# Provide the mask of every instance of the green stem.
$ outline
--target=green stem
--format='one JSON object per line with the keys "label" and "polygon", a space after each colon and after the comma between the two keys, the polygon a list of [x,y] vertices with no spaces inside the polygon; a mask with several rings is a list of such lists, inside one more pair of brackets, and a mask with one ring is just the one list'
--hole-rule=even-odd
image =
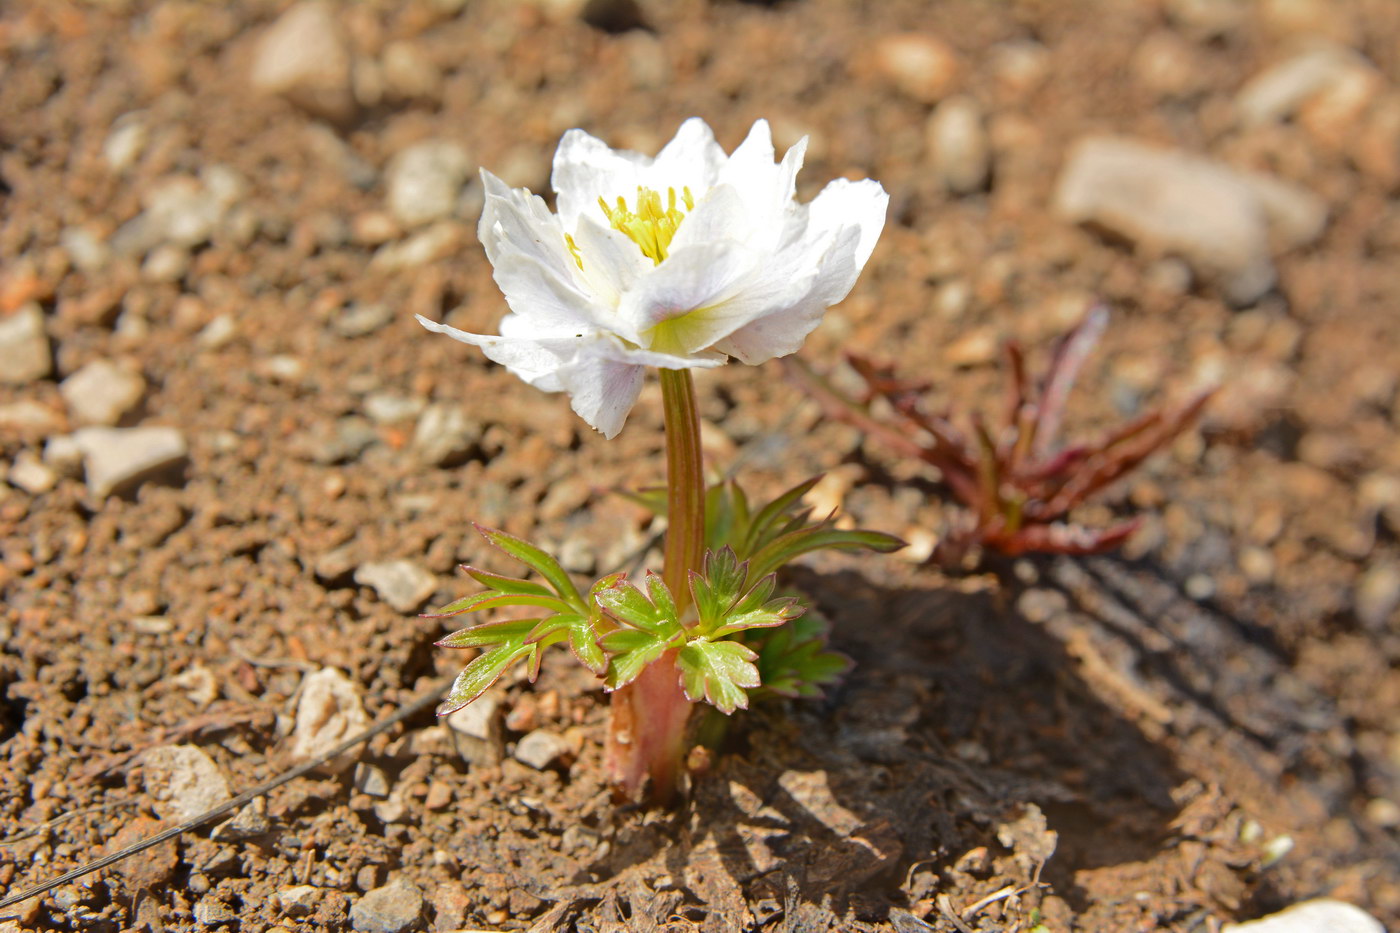
{"label": "green stem", "polygon": [[664,561],[664,579],[677,603],[678,612],[683,616],[689,601],[689,572],[702,570],[705,530],[705,491],[698,411],[695,401],[693,381],[689,370],[662,370],[660,372],[665,418],[667,460],[668,520]]}
{"label": "green stem", "polygon": [[[647,667],[633,683],[613,693],[606,759],[607,773],[621,795],[630,801],[644,797],[661,806],[669,803],[674,796],[683,770],[692,706],[682,692],[673,649]],[[690,371],[661,369],[660,374],[666,430],[668,511],[663,577],[674,598],[683,621],[690,600],[689,571],[702,569],[705,528],[705,490],[698,413]]]}

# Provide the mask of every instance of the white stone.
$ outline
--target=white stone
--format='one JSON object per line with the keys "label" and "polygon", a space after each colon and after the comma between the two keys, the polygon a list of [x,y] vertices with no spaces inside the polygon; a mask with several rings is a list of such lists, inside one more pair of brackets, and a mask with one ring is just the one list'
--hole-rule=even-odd
{"label": "white stone", "polygon": [[0,428],[23,433],[48,433],[58,429],[62,425],[62,420],[58,412],[39,402],[32,399],[21,399],[11,403],[0,405]]}
{"label": "white stone", "polygon": [[1304,902],[1263,918],[1239,924],[1224,924],[1221,933],[1385,933],[1383,925],[1360,908],[1335,899],[1322,898]]}
{"label": "white stone", "polygon": [[30,451],[22,451],[15,459],[8,473],[8,480],[10,484],[33,495],[37,495],[50,491],[57,483],[58,475]]}
{"label": "white stone", "polygon": [[515,759],[537,770],[543,770],[571,752],[569,744],[562,736],[543,729],[537,729],[522,737],[516,745],[513,755]]}
{"label": "white stone", "polygon": [[296,918],[308,916],[313,913],[321,896],[321,889],[312,885],[296,885],[278,890],[276,895],[284,912],[290,917]]}
{"label": "white stone", "polygon": [[1389,562],[1380,562],[1369,567],[1357,585],[1354,600],[1355,610],[1359,619],[1369,628],[1380,629],[1385,627],[1400,605],[1400,566]]}
{"label": "white stone", "polygon": [[146,388],[144,379],[135,367],[120,365],[104,359],[98,359],[87,364],[64,380],[59,387],[60,393],[74,419],[81,424],[115,425],[139,404]]}
{"label": "white stone", "polygon": [[152,797],[154,810],[163,819],[178,823],[195,817],[227,801],[231,796],[226,780],[218,766],[204,751],[194,745],[165,745],[148,750],[142,757],[145,790]]}
{"label": "white stone", "polygon": [[945,100],[939,104],[930,118],[927,129],[927,141],[935,171],[944,184],[954,193],[963,194],[974,192],[984,187],[990,172],[990,146],[981,108],[971,97],[960,95]]}
{"label": "white stone", "polygon": [[422,893],[416,886],[404,880],[398,880],[371,890],[350,907],[351,928],[359,933],[402,933],[419,926],[424,905]]}
{"label": "white stone", "polygon": [[443,403],[437,403],[427,407],[416,424],[412,447],[423,462],[436,466],[451,466],[465,459],[480,439],[481,431],[480,425],[470,420],[460,406]]}
{"label": "white stone", "polygon": [[371,260],[371,267],[384,272],[410,270],[453,254],[466,241],[467,229],[457,221],[441,220],[401,241],[388,243],[378,249]]}
{"label": "white stone", "polygon": [[431,572],[408,560],[389,561],[365,563],[356,569],[353,580],[358,584],[369,586],[374,589],[381,599],[399,612],[406,613],[417,611],[437,590],[437,579]]}
{"label": "white stone", "polygon": [[459,753],[464,760],[473,765],[491,765],[499,763],[503,756],[503,726],[501,714],[501,703],[498,697],[487,694],[447,716],[444,721],[452,733]]}
{"label": "white stone", "polygon": [[105,242],[90,230],[83,227],[67,227],[60,234],[60,244],[68,255],[73,264],[79,271],[90,274],[101,271],[107,264],[110,259],[110,251]]}
{"label": "white stone", "polygon": [[407,227],[419,226],[449,216],[454,210],[458,193],[473,167],[469,155],[460,145],[446,140],[429,140],[412,145],[396,154],[387,168],[388,207],[395,218]]}
{"label": "white stone", "polygon": [[957,55],[945,41],[931,35],[916,33],[906,33],[882,37],[874,46],[875,64],[880,73],[900,91],[917,101],[928,104],[936,103],[948,94],[959,69]]}
{"label": "white stone", "polygon": [[[343,673],[333,668],[324,668],[307,674],[302,681],[291,738],[291,756],[294,761],[303,762],[316,758],[348,739],[364,731],[371,724],[357,688]],[[340,773],[356,761],[358,751],[352,750],[324,764],[321,768],[330,773]]]}
{"label": "white stone", "polygon": [[1306,101],[1315,96],[1359,79],[1366,84],[1379,83],[1379,76],[1374,67],[1361,55],[1343,46],[1328,43],[1315,46],[1264,70],[1248,81],[1237,94],[1234,105],[1239,122],[1248,126],[1284,120],[1293,116]]}
{"label": "white stone", "polygon": [[129,428],[87,427],[74,432],[72,438],[83,454],[88,488],[94,497],[102,498],[115,493],[123,493],[158,474],[172,470],[186,461],[188,450],[184,437],[177,429],[170,427],[143,427]]}
{"label": "white stone", "polygon": [[351,85],[352,55],[340,25],[340,17],[332,5],[321,0],[304,0],[288,10],[263,35],[256,50],[250,77],[252,87],[264,93],[282,95],[302,108],[333,120],[347,119],[356,108]]}
{"label": "white stone", "polygon": [[423,398],[399,395],[391,392],[373,392],[364,398],[364,412],[373,421],[380,424],[389,424],[415,417],[423,411],[426,403]]}
{"label": "white stone", "polygon": [[7,317],[0,315],[0,383],[22,385],[48,376],[52,370],[52,358],[49,341],[45,328],[44,314],[37,303],[29,302]]}
{"label": "white stone", "polygon": [[111,171],[119,174],[131,167],[140,156],[146,145],[149,135],[143,114],[139,112],[124,114],[114,122],[103,145],[103,157]]}
{"label": "white stone", "polygon": [[1319,197],[1277,179],[1238,171],[1223,164],[1179,151],[1163,149],[1126,139],[1088,136],[1075,144],[1059,180],[1055,199],[1057,212],[1070,221],[1096,224],[1128,238],[1148,252],[1182,256],[1197,272],[1218,280],[1229,299],[1242,305],[1252,302],[1273,286],[1276,278],[1270,250],[1300,246],[1318,236],[1325,225],[1326,207]]}

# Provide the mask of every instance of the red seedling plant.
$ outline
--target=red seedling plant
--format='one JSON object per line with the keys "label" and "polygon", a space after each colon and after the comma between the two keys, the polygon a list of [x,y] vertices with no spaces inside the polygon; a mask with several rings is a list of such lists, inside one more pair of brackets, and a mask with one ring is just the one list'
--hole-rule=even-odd
{"label": "red seedling plant", "polygon": [[[1097,305],[1056,345],[1049,367],[1038,383],[1029,378],[1023,349],[1013,341],[1005,344],[1006,388],[1001,424],[993,426],[978,412],[967,416],[965,429],[956,426],[951,415],[927,413],[920,402],[930,384],[898,378],[891,369],[850,353],[846,358],[865,384],[860,398],[848,397],[802,362],[793,359],[788,369],[832,416],[851,424],[900,453],[920,459],[937,469],[943,482],[963,509],[933,552],[933,559],[947,567],[965,566],[981,549],[1012,557],[1030,552],[1077,555],[1106,552],[1122,544],[1141,524],[1138,516],[1103,528],[1091,528],[1068,521],[1069,513],[1172,441],[1195,421],[1214,390],[1200,392],[1178,408],[1145,412],[1092,442],[1059,444],[1068,397],[1081,368],[1107,328],[1108,310]],[[872,405],[878,398],[888,402],[888,414],[876,414]]]}

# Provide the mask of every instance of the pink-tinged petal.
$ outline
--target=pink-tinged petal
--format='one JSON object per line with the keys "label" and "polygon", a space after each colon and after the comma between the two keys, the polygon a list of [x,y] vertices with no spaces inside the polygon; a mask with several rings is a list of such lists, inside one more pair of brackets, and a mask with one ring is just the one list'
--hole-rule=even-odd
{"label": "pink-tinged petal", "polygon": [[634,199],[637,186],[644,183],[644,172],[654,162],[651,158],[625,150],[613,150],[602,141],[580,129],[570,129],[564,134],[554,157],[551,184],[556,193],[560,222],[564,231],[575,230],[580,216],[586,213],[603,217],[596,203],[601,196],[610,203],[619,195]]}

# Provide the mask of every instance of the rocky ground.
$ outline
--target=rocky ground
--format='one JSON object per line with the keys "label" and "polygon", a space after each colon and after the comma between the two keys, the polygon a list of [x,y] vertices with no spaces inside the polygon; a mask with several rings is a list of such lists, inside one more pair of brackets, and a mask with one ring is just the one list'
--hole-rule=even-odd
{"label": "rocky ground", "polygon": [[1114,557],[1023,560],[955,576],[921,565],[950,513],[937,478],[831,422],[772,366],[705,372],[698,378],[710,458],[764,496],[825,470],[819,503],[912,541],[903,557],[824,557],[793,574],[859,667],[826,700],[753,710],[679,813],[615,809],[598,775],[605,697],[562,658],[533,686],[511,681],[449,723],[421,713],[344,760],[259,798],[232,818],[18,906],[5,929],[706,930],[1211,930],[1326,894],[1400,924],[1400,397],[1400,275],[1400,6],[1389,0],[786,1],[421,0],[327,4],[16,0],[0,7],[0,886],[14,893],[252,787],[427,692],[463,660],[431,645],[444,629],[414,614],[467,592],[457,562],[491,562],[472,519],[548,544],[582,577],[644,561],[655,536],[649,517],[605,490],[657,482],[661,473],[660,396],[650,388],[615,442],[463,346],[423,332],[412,313],[490,332],[504,309],[473,232],[482,197],[476,166],[542,191],[560,133],[579,125],[616,144],[653,152],[687,115],[704,115],[729,149],[763,116],[783,146],[810,134],[802,198],[837,176],[878,178],[893,196],[887,230],[861,282],[802,351],[820,369],[852,348],[934,382],[934,402],[968,408],[995,401],[1000,339],[1042,348],[1101,298],[1115,319],[1075,398],[1071,430],[1087,433],[1211,383],[1223,386],[1200,426],[1078,518],[1090,524],[1142,513],[1146,526]]}

